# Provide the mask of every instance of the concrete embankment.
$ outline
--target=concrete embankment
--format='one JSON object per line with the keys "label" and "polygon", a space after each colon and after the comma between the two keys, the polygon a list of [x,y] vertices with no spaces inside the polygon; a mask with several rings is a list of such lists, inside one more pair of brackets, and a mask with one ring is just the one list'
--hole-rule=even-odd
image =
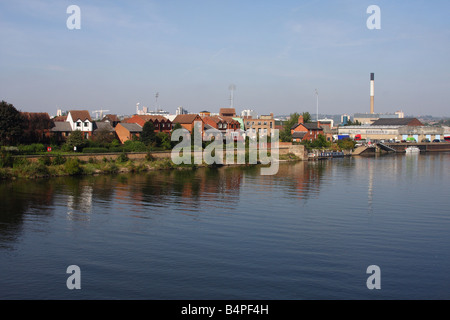
{"label": "concrete embankment", "polygon": [[[62,154],[61,156],[68,158],[76,158],[82,161],[98,160],[102,160],[106,158],[108,160],[115,160],[122,154],[120,153],[71,153],[69,154]],[[307,160],[307,154],[305,153],[305,149],[303,145],[293,145],[290,143],[279,143],[279,155],[293,154],[300,160]],[[126,153],[127,157],[131,160],[145,160],[147,155],[150,154],[153,158],[158,159],[171,158],[172,151],[170,150],[168,151],[157,151],[148,153],[146,152],[132,152]],[[26,158],[30,161],[36,161],[40,158],[47,156],[52,159],[58,155],[53,154],[49,153],[45,155],[20,156]],[[272,152],[270,143],[267,147],[267,152]],[[202,152],[200,151],[191,152],[194,156]],[[226,156],[229,151],[224,150],[224,159]],[[232,153],[236,154],[236,150],[233,150]]]}

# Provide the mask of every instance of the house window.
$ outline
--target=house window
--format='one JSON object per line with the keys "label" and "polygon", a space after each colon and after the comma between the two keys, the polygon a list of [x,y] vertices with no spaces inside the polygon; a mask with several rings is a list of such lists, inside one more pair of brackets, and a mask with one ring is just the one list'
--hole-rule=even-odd
{"label": "house window", "polygon": [[81,122],[77,122],[76,126],[79,127],[81,127]]}
{"label": "house window", "polygon": [[85,127],[89,127],[89,123],[87,120],[84,124]]}
{"label": "house window", "polygon": [[264,122],[265,127],[267,124],[267,122]]}
{"label": "house window", "polygon": [[273,122],[270,122],[270,128],[274,127],[273,126]]}
{"label": "house window", "polygon": [[261,122],[258,122],[258,125],[261,125]]}

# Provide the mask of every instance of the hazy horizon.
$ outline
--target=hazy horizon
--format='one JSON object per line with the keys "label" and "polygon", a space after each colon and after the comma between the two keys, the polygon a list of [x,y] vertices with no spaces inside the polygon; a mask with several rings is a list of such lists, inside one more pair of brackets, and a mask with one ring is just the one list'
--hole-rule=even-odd
{"label": "hazy horizon", "polygon": [[[0,54],[0,99],[12,104],[20,111],[56,113],[57,109],[111,110],[107,113],[134,114],[137,102],[154,110],[157,106],[174,114],[178,105],[192,112],[207,110],[214,112],[230,105],[229,84],[235,84],[234,106],[238,112],[244,109],[253,109],[259,114],[287,114],[306,111],[316,115],[316,88],[319,93],[319,114],[349,114],[369,112],[369,87],[370,73],[375,73],[375,113],[392,113],[401,109],[406,115],[450,116],[448,98],[450,62],[450,24],[447,17],[450,7],[449,1],[358,1],[354,0],[330,1],[205,1],[77,1],[38,0],[34,1],[17,0],[12,2],[0,1],[0,33],[3,45]],[[80,7],[81,30],[69,30],[65,24],[70,15],[65,11],[72,3]],[[368,30],[366,22],[371,15],[365,11],[373,3],[381,8],[381,30]],[[155,95],[158,91],[159,95],[156,105]]]}

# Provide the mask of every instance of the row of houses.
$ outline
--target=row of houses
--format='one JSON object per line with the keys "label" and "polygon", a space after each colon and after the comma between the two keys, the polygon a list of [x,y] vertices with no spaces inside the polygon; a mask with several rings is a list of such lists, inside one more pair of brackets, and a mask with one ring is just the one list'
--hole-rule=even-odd
{"label": "row of houses", "polygon": [[[206,130],[213,129],[221,133],[225,139],[230,135],[235,139],[239,138],[242,129],[251,134],[271,136],[273,129],[282,129],[283,125],[276,122],[273,113],[258,117],[246,116],[238,117],[234,108],[221,108],[219,114],[212,114],[208,111],[203,111],[197,114],[181,114],[174,116],[136,114],[130,117],[122,119],[113,114],[108,114],[99,121],[93,121],[88,110],[70,110],[65,115],[57,116],[51,119],[46,112],[46,117],[51,124],[50,128],[45,127],[47,136],[52,136],[62,143],[73,131],[82,131],[84,139],[91,139],[101,132],[111,134],[123,143],[141,135],[145,123],[152,122],[155,132],[171,133],[176,123],[191,133],[197,125],[203,136]],[[326,135],[329,140],[331,139],[331,124],[324,122],[303,123],[303,117],[300,116],[298,124],[292,128],[293,141],[314,140],[321,134]]]}
{"label": "row of houses", "polygon": [[[272,113],[255,118],[251,116],[237,117],[234,108],[221,108],[219,114],[214,115],[207,111],[203,111],[197,114],[180,114],[175,116],[149,115],[136,114],[121,120],[117,115],[109,114],[99,121],[93,121],[88,110],[69,110],[65,116],[58,116],[51,119],[47,113],[22,113],[29,119],[35,119],[29,122],[42,122],[41,128],[33,128],[35,131],[39,129],[38,135],[48,137],[52,136],[62,142],[75,130],[83,132],[84,138],[89,139],[101,132],[113,135],[123,143],[135,137],[139,137],[146,122],[152,122],[155,132],[171,133],[176,123],[180,125],[191,133],[197,125],[203,136],[206,130],[213,129],[222,133],[225,139],[229,133],[235,138],[239,138],[241,129],[249,133],[270,136],[273,129],[282,129],[282,125],[277,124]],[[416,141],[437,139],[442,138],[444,133],[442,128],[425,126],[417,118],[407,118],[377,119],[371,125],[351,126],[340,126],[334,129],[332,121],[322,120],[306,123],[301,114],[296,124],[291,127],[292,142],[314,141],[322,134],[328,142],[334,140],[339,136],[347,136],[352,139],[379,140],[404,140],[408,137],[414,137]]]}
{"label": "row of houses", "polygon": [[177,123],[192,133],[197,124],[200,129],[202,134],[209,129],[215,129],[225,135],[228,130],[237,131],[244,128],[243,122],[236,115],[234,109],[228,108],[223,108],[219,115],[212,115],[207,111],[197,114],[181,114],[171,119],[167,117],[159,115],[144,115],[136,114],[131,117],[120,120],[116,115],[108,114],[100,121],[93,121],[87,110],[69,110],[65,116],[59,116],[52,119],[54,124],[50,131],[59,141],[64,141],[73,131],[78,130],[82,132],[84,138],[89,139],[93,136],[101,131],[108,132],[115,135],[122,143],[135,137],[139,137],[146,122],[152,122],[155,132],[170,133]]}

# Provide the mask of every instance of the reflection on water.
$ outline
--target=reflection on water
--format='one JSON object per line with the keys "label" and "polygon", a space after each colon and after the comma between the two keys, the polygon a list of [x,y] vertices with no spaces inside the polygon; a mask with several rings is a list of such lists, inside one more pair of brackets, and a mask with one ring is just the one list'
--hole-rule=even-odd
{"label": "reflection on water", "polygon": [[[450,175],[450,154],[441,154],[338,159],[327,161],[281,163],[276,176],[261,176],[259,167],[231,167],[176,170],[109,176],[65,177],[32,181],[0,182],[0,274],[10,274],[9,280],[0,279],[0,296],[22,298],[25,293],[19,289],[30,286],[22,279],[26,264],[38,260],[35,270],[43,280],[49,269],[71,263],[74,255],[98,277],[91,289],[83,291],[85,298],[232,298],[281,299],[345,297],[356,298],[369,294],[356,283],[365,283],[365,269],[369,264],[378,263],[392,272],[393,281],[422,279],[413,266],[428,274],[420,284],[423,288],[440,282],[434,278],[449,277],[443,272],[450,266],[448,229],[450,224],[446,194],[447,182]],[[404,287],[383,290],[384,297],[399,297]],[[127,269],[127,276],[116,289],[109,282]],[[66,290],[50,285],[48,297],[66,295]],[[37,297],[42,287],[27,290],[28,297]],[[141,276],[152,284],[138,290]],[[414,297],[428,297],[423,290]],[[356,281],[353,273],[364,270]],[[397,275],[392,268],[400,270]]]}

